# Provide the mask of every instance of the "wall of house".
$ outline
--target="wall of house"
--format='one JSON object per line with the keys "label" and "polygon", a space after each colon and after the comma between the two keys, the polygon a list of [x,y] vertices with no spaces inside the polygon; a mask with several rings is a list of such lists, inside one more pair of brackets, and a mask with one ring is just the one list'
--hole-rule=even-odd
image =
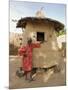
{"label": "wall of house", "polygon": [[61,57],[59,52],[58,49],[57,40],[54,28],[52,24],[50,23],[44,23],[46,24],[40,23],[39,24],[33,23],[28,23],[25,29],[26,29],[24,33],[23,34],[24,40],[23,38],[24,46],[26,44],[27,40],[27,38],[31,37],[32,38],[34,43],[36,42],[36,37],[37,39],[36,33],[39,32],[44,32],[45,34],[45,41],[43,44],[42,43],[40,48],[35,48],[33,51],[33,66],[36,67],[46,67],[44,68],[49,67],[55,64],[56,64],[60,61]]}

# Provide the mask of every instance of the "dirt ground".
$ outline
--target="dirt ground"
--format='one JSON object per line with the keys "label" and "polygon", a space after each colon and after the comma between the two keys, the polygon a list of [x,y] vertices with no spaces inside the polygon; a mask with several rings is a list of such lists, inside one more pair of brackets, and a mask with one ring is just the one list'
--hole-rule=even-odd
{"label": "dirt ground", "polygon": [[23,88],[27,88],[42,87],[46,87],[50,86],[48,87],[53,86],[62,86],[66,85],[66,68],[65,70],[66,64],[65,65],[66,62],[64,58],[63,58],[60,64],[61,70],[60,72],[54,72],[53,69],[50,69],[45,72],[43,70],[38,72],[37,73],[35,77],[34,76],[34,81],[30,82],[26,80],[25,81],[25,77],[20,78],[16,76],[16,71],[18,68],[19,66],[20,68],[21,61],[17,59],[19,58],[13,56],[11,58],[10,56],[9,67],[10,67],[9,70],[9,88],[14,89]]}

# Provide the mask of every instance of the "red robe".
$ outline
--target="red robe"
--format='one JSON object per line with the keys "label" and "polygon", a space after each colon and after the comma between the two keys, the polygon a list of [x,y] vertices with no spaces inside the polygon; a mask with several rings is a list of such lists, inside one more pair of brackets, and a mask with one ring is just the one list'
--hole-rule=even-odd
{"label": "red robe", "polygon": [[22,62],[22,66],[24,71],[31,71],[32,69],[32,56],[33,48],[39,48],[40,47],[40,43],[34,43],[36,44],[27,45],[19,49],[19,53],[22,57],[23,54]]}

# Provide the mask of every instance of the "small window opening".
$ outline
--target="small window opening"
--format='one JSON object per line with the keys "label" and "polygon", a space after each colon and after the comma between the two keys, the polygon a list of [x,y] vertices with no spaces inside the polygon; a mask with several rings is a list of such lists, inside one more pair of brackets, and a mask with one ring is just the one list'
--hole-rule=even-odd
{"label": "small window opening", "polygon": [[44,41],[44,32],[37,32],[37,41]]}

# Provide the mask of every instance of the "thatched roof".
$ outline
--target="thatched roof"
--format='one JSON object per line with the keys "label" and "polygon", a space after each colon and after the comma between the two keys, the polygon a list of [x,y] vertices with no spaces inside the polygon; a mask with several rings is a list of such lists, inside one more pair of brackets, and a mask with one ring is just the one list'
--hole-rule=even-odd
{"label": "thatched roof", "polygon": [[39,23],[40,22],[45,24],[46,23],[52,23],[53,24],[56,31],[58,32],[64,28],[64,24],[61,23],[61,22],[48,18],[43,18],[31,17],[23,17],[25,18],[21,18],[19,21],[18,19],[17,26],[15,27],[20,28],[25,28],[27,24],[27,23],[31,22],[32,23],[36,23],[36,26],[38,22]]}

